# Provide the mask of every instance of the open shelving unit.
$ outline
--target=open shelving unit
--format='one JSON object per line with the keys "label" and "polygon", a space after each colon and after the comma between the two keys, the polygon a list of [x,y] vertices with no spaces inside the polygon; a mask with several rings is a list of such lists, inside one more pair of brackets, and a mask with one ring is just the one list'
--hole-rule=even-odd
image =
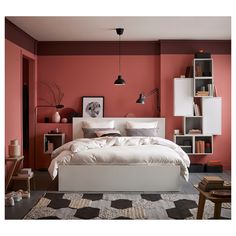
{"label": "open shelving unit", "polygon": [[[222,101],[221,97],[214,97],[213,62],[212,58],[195,58],[193,61],[193,78],[174,78],[174,116],[183,116],[183,134],[174,135],[174,142],[180,146],[184,151],[190,155],[208,155],[213,154],[213,135],[221,135],[222,109]],[[195,111],[197,106],[197,112]]]}

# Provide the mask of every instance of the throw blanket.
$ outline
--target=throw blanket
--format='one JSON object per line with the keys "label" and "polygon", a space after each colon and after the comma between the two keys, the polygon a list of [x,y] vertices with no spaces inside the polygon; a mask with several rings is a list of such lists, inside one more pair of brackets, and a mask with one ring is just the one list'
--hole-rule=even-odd
{"label": "throw blanket", "polygon": [[169,140],[158,137],[100,137],[102,138],[84,139],[78,139],[65,144],[52,152],[52,160],[48,170],[53,180],[57,175],[59,165],[69,165],[67,164],[76,165],[92,165],[100,164],[105,165],[119,165],[160,164],[179,165],[181,170],[181,174],[187,181],[189,176],[187,167],[191,164],[188,155],[177,145],[173,142]]}

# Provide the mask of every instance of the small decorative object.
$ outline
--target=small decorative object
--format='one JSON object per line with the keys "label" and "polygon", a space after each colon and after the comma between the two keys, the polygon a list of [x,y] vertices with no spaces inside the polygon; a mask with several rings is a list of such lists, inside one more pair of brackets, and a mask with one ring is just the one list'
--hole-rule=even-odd
{"label": "small decorative object", "polygon": [[180,78],[185,78],[185,75],[180,75]]}
{"label": "small decorative object", "polygon": [[[55,108],[60,109],[64,107],[61,103],[64,96],[64,93],[63,93],[61,88],[57,83],[53,82],[43,81],[39,81],[40,89],[47,92],[47,98],[40,98],[40,100],[44,101],[47,105],[51,105],[57,107]],[[42,85],[42,89],[41,87]]]}
{"label": "small decorative object", "polygon": [[13,139],[15,140],[11,140],[9,145],[8,148],[9,153],[9,157],[15,157],[20,156],[21,150],[21,148],[19,144],[17,139]]}
{"label": "small decorative object", "polygon": [[58,111],[57,111],[53,114],[52,118],[52,122],[55,123],[60,123],[60,119],[61,119],[60,115]]}
{"label": "small decorative object", "polygon": [[61,121],[63,123],[67,123],[68,121],[68,119],[66,118],[62,118]]}
{"label": "small decorative object", "polygon": [[102,96],[86,96],[82,97],[83,115],[83,117],[99,118],[104,116],[104,97]]}
{"label": "small decorative object", "polygon": [[175,135],[179,135],[180,131],[179,133],[179,129],[175,129],[174,132]]}
{"label": "small decorative object", "polygon": [[78,117],[82,115],[77,112],[72,108],[65,108],[60,111],[61,118],[66,118],[68,123],[72,123],[73,116],[74,117]]}
{"label": "small decorative object", "polygon": [[52,153],[54,149],[54,144],[49,142],[48,143],[48,153]]}
{"label": "small decorative object", "polygon": [[208,142],[206,142],[205,145],[205,152],[207,153],[211,153],[211,144]]}

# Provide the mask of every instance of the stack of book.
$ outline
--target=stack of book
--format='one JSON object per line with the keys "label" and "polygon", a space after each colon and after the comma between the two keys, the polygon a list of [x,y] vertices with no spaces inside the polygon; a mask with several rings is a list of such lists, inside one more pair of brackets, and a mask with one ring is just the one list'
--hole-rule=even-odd
{"label": "stack of book", "polygon": [[19,177],[32,177],[33,175],[32,169],[30,168],[24,168],[20,169],[20,170],[17,175]]}
{"label": "stack of book", "polygon": [[196,96],[209,96],[209,92],[207,91],[197,91]]}
{"label": "stack of book", "polygon": [[205,153],[205,141],[203,140],[199,140],[195,142],[195,146],[196,150],[194,151],[197,153]]}
{"label": "stack of book", "polygon": [[191,134],[200,134],[203,132],[199,129],[190,129],[188,133]]}
{"label": "stack of book", "polygon": [[231,188],[231,183],[227,181],[224,181],[221,177],[217,176],[204,176],[202,180],[198,185],[199,189],[203,190],[204,191],[208,192],[212,190],[220,190],[218,189],[225,190],[230,190]]}

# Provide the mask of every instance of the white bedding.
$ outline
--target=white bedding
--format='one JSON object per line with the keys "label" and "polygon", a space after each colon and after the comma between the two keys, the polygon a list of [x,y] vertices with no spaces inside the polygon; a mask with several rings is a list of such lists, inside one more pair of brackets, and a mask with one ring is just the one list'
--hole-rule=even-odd
{"label": "white bedding", "polygon": [[102,138],[84,139],[78,139],[65,144],[52,152],[52,160],[48,170],[53,180],[57,175],[59,165],[68,165],[66,164],[75,165],[100,165],[98,164],[107,165],[144,165],[142,164],[151,165],[155,164],[162,165],[166,164],[173,165],[179,165],[181,170],[181,175],[188,181],[188,169],[190,162],[188,155],[177,145],[171,141],[158,137],[100,137]]}

